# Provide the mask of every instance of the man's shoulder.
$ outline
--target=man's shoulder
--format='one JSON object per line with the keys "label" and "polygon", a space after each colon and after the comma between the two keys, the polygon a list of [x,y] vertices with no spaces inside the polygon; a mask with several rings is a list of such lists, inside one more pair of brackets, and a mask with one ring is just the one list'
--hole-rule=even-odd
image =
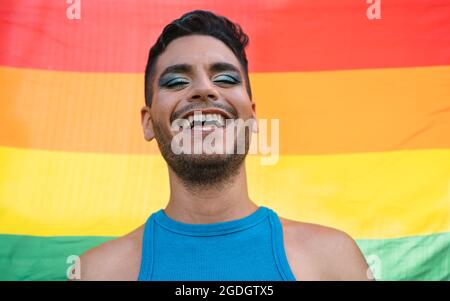
{"label": "man's shoulder", "polygon": [[280,218],[285,233],[296,242],[303,245],[320,247],[324,251],[328,250],[328,244],[333,244],[333,245],[345,248],[354,243],[353,239],[350,235],[343,231],[335,228],[317,224]]}
{"label": "man's shoulder", "polygon": [[322,225],[280,218],[282,225],[286,251],[290,265],[295,275],[298,280],[307,279],[354,280],[368,280],[368,275],[367,264],[363,255],[354,239],[347,233],[338,229]]}
{"label": "man's shoulder", "polygon": [[136,280],[138,276],[141,261],[142,239],[144,225],[125,235],[109,241],[105,242],[98,246],[90,249],[81,255],[79,264],[80,270],[81,280]]}

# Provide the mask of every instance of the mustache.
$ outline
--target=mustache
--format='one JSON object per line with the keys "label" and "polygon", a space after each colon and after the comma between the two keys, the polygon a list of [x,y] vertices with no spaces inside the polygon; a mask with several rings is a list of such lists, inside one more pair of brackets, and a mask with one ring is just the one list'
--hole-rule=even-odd
{"label": "mustache", "polygon": [[175,120],[179,118],[186,113],[190,111],[201,110],[211,109],[213,108],[220,109],[227,112],[229,115],[235,119],[238,117],[237,111],[232,107],[219,103],[191,103],[180,109],[172,113],[170,122],[172,123]]}

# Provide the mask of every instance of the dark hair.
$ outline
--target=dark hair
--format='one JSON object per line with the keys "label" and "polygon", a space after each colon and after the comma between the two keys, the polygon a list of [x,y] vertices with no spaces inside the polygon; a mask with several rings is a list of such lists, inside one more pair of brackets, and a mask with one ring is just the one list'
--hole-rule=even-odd
{"label": "dark hair", "polygon": [[248,64],[245,52],[245,48],[249,42],[249,38],[243,31],[239,24],[235,24],[225,17],[217,15],[209,11],[201,10],[195,10],[184,14],[184,15],[173,21],[165,27],[155,43],[150,50],[145,73],[145,101],[147,106],[151,106],[153,92],[152,85],[157,57],[162,54],[170,42],[179,37],[196,34],[212,36],[218,39],[228,46],[233,52],[239,61],[244,71],[247,92],[251,100],[252,97],[248,74]]}

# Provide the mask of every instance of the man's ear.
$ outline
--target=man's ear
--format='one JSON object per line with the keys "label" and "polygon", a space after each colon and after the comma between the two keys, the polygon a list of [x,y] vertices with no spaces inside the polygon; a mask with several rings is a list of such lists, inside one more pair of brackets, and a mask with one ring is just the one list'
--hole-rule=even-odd
{"label": "man's ear", "polygon": [[256,106],[255,102],[252,101],[252,117],[254,120],[252,130],[252,132],[257,133],[258,133],[259,129],[258,131],[258,121],[256,117]]}
{"label": "man's ear", "polygon": [[152,116],[151,115],[151,108],[147,106],[143,106],[141,110],[141,123],[143,128],[144,136],[145,140],[150,141],[155,137],[154,133]]}

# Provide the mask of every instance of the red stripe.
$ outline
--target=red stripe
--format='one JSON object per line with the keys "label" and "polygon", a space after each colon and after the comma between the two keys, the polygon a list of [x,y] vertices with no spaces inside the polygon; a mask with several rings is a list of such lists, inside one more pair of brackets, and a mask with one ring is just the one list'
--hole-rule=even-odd
{"label": "red stripe", "polygon": [[145,67],[148,50],[165,24],[187,11],[194,9],[208,9],[224,15],[241,24],[250,37],[248,53],[251,72],[277,71],[328,70],[364,68],[446,65],[450,64],[450,2],[446,0],[409,0],[381,1],[382,20],[369,21],[366,16],[367,5],[365,0],[342,1],[329,0],[315,1],[311,0],[299,1],[252,1],[230,0],[225,1],[111,0],[81,0],[81,20],[67,20],[66,13],[67,4],[65,0],[2,0],[0,10],[0,65],[58,70],[83,71],[142,72]]}

